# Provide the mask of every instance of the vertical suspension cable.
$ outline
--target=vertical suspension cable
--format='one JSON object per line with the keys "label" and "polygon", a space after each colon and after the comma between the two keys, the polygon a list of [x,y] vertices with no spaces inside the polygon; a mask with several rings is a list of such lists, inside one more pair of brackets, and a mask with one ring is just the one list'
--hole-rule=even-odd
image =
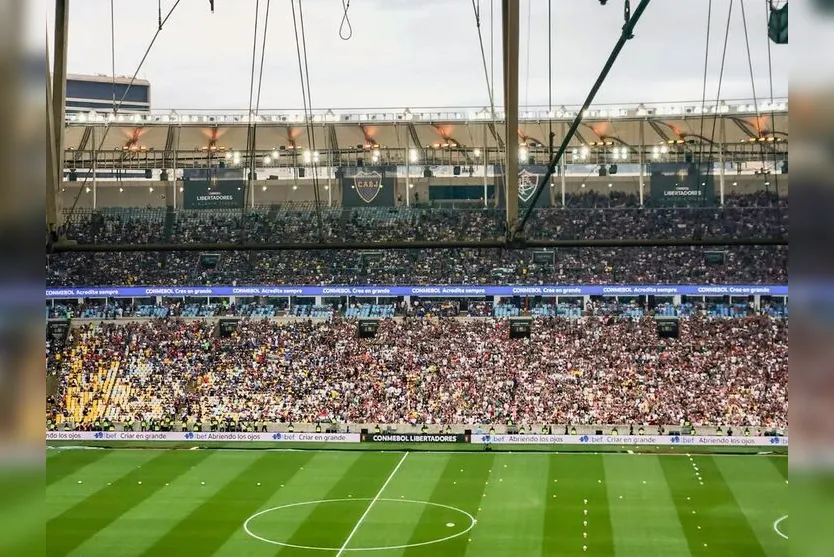
{"label": "vertical suspension cable", "polygon": [[248,198],[250,198],[255,170],[254,151],[254,131],[253,127],[255,119],[253,113],[253,105],[255,74],[260,9],[259,8],[260,0],[256,0],[255,5],[255,16],[253,37],[252,58],[250,74],[249,103],[248,101],[247,121],[246,156],[245,161],[248,161],[248,174],[246,178],[246,189],[244,193],[244,200],[242,211],[246,213]]}
{"label": "vertical suspension cable", "polygon": [[[295,1],[291,0],[290,4],[292,13],[294,33],[296,45],[296,50],[302,94],[302,99],[304,114],[305,128],[311,141],[314,141],[314,136],[311,129],[311,115],[308,109],[308,82],[305,78],[306,56],[306,49],[304,52],[304,63],[302,63],[302,44],[299,39],[299,22],[296,14],[295,5]],[[320,242],[324,243],[324,238],[319,199],[318,187],[314,187],[315,211]],[[299,13],[300,11],[301,1],[299,0]],[[311,152],[311,163],[313,156]]]}
{"label": "vertical suspension cable", "polygon": [[530,69],[531,36],[532,34],[531,24],[532,18],[531,19],[532,9],[532,0],[527,0],[527,41],[526,50],[525,83],[525,108],[529,111],[529,91]]}
{"label": "vertical suspension cable", "polygon": [[[773,72],[772,63],[771,42],[768,37],[767,44],[768,67],[770,102],[770,107],[771,133],[775,133],[776,129],[774,106]],[[773,155],[774,169],[773,173],[774,179],[774,189],[777,199],[777,211],[779,211],[779,174],[776,170],[776,166],[778,162],[778,153],[774,144]],[[771,7],[769,3],[765,3],[765,18],[769,19]],[[781,222],[781,214],[780,219]]]}
{"label": "vertical suspension cable", "polygon": [[308,119],[306,117],[308,133],[312,150],[311,159],[313,170],[313,176],[314,198],[316,206],[316,211],[319,224],[319,228],[320,240],[323,236],[322,227],[321,223],[320,206],[321,202],[320,198],[318,174],[318,162],[316,158],[317,149],[315,135],[315,128],[312,121],[312,107],[311,90],[309,78],[309,71],[306,42],[306,28],[303,13],[302,1],[298,0],[299,6],[299,18],[303,51],[304,73],[306,84],[307,103],[310,113]]}
{"label": "vertical suspension cable", "polygon": [[[700,145],[697,164],[698,172],[699,190],[701,193],[701,202],[702,206],[706,204],[706,197],[705,190],[700,190],[700,183],[706,183],[706,179],[702,182],[704,150],[704,133],[707,83],[709,56],[709,52],[711,33],[712,0],[709,0],[708,7],[704,62],[702,92],[702,100],[701,107],[699,136]],[[710,144],[710,153],[712,153],[712,144]],[[716,107],[716,115],[717,113],[717,105]]]}
{"label": "vertical suspension cable", "polygon": [[112,96],[113,112],[116,113],[116,82],[115,59],[115,28],[114,5],[114,0],[110,0],[111,37],[111,62],[112,84]]}
{"label": "vertical suspension cable", "polygon": [[[114,115],[119,111],[139,73],[152,49],[165,24],[172,15],[182,0],[176,0],[174,4],[168,12],[165,17],[160,19],[159,27],[154,34],[134,72],[131,77],[114,110]],[[78,202],[89,178],[91,174],[87,173],[84,178],[74,199],[67,216],[67,221],[72,218]],[[100,151],[112,127],[106,125],[96,151]]]}
{"label": "vertical suspension cable", "polygon": [[548,0],[548,38],[547,42],[548,48],[548,122],[549,126],[548,137],[548,153],[551,158],[553,154],[554,140],[553,128],[552,107],[552,0]]}

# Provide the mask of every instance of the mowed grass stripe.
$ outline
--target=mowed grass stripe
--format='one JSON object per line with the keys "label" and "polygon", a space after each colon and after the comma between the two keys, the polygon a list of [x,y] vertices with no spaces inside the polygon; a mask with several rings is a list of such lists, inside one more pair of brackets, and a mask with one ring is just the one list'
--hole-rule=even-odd
{"label": "mowed grass stripe", "polygon": [[[605,478],[605,471],[601,455],[562,455],[554,454],[549,456],[548,498],[542,537],[543,555],[587,555],[610,556],[615,554]],[[583,532],[587,532],[588,538],[583,537]],[[583,546],[587,546],[587,552],[583,552]],[[588,514],[583,513],[587,508]]]}
{"label": "mowed grass stripe", "polygon": [[[46,487],[46,500],[45,519],[49,520],[64,513],[88,497],[103,489],[108,489],[110,484],[162,454],[160,450],[151,450],[133,451],[118,450],[114,451],[102,451],[106,455],[93,463],[81,468]],[[54,463],[50,462],[47,466],[59,466],[60,460]]]}
{"label": "mowed grass stripe", "polygon": [[726,483],[729,487],[764,550],[769,557],[782,557],[788,554],[788,541],[777,535],[773,528],[774,522],[783,516],[787,515],[789,510],[789,495],[788,486],[782,476],[766,458],[753,457],[746,459],[715,457],[716,464]]}
{"label": "mowed grass stripe", "polygon": [[[281,506],[306,501],[323,500],[330,488],[343,478],[344,472],[362,453],[336,450],[337,451],[304,451],[312,453],[314,457],[303,466],[298,466],[298,470],[285,484],[279,480],[272,482],[268,474],[265,478],[252,478],[256,488],[259,481],[270,493],[270,497],[257,508],[243,516],[228,517],[239,526],[223,545],[214,552],[213,557],[272,557],[277,550],[277,546],[254,538],[243,529],[243,523],[254,513]],[[250,524],[253,533],[277,541],[287,541],[314,508],[311,504],[267,513],[256,518]],[[275,466],[286,466],[285,457],[295,452],[272,452]],[[341,544],[344,540],[332,541]]]}
{"label": "mowed grass stripe", "polygon": [[687,557],[691,555],[675,506],[659,462],[660,458],[680,458],[675,456],[634,455],[630,457],[619,455],[603,455],[603,460],[606,472],[606,482],[614,543],[619,557]]}
{"label": "mowed grass stripe", "polygon": [[51,557],[66,555],[96,533],[118,519],[126,512],[152,495],[166,483],[176,478],[209,456],[208,451],[189,451],[182,453],[167,451],[159,454],[140,468],[135,468],[114,482],[112,488],[101,489],[47,523],[47,554]]}
{"label": "mowed grass stripe", "polygon": [[510,557],[521,555],[532,557],[541,556],[543,531],[549,475],[549,462],[548,455],[529,454],[525,455],[507,454],[496,454],[486,490],[487,496],[481,500],[478,526],[471,536],[472,540],[467,549],[467,555],[476,556],[484,555]]}
{"label": "mowed grass stripe", "polygon": [[245,469],[236,471],[236,475],[225,483],[212,497],[206,500],[183,519],[171,527],[168,531],[143,553],[143,557],[155,557],[161,555],[176,555],[183,547],[187,547],[195,554],[210,556],[225,543],[241,526],[243,520],[258,510],[271,496],[279,485],[288,481],[316,455],[312,452],[304,451],[279,455],[275,453],[245,453],[251,462]]}
{"label": "mowed grass stripe", "polygon": [[111,453],[111,451],[103,450],[64,450],[60,455],[47,460],[46,471],[46,485],[49,486],[85,467],[96,462]]}
{"label": "mowed grass stripe", "polygon": [[[451,457],[449,454],[423,453],[410,453],[352,538],[347,548],[395,547],[408,544],[412,538],[416,527],[426,506],[420,503],[408,503],[403,500],[423,502],[430,502],[434,491],[444,472]],[[441,522],[453,522],[463,526],[464,517],[458,513],[447,509],[449,516]],[[401,555],[404,549],[384,551],[386,557]],[[433,537],[422,540],[437,539]]]}
{"label": "mowed grass stripe", "polygon": [[[116,521],[98,532],[75,550],[72,554],[86,557],[105,556],[133,557],[141,554],[203,502],[211,498],[231,479],[255,459],[255,455],[234,451],[210,451],[207,458],[157,491],[153,495],[127,511]],[[171,451],[181,458],[188,458],[187,451]],[[112,497],[119,497],[118,492],[113,492]]]}
{"label": "mowed grass stripe", "polygon": [[[344,503],[317,504],[286,542],[295,545],[340,548],[371,502],[367,500],[360,503],[346,502]],[[348,499],[352,498],[367,499],[374,498],[402,457],[401,453],[369,453],[361,454],[349,467],[344,469],[341,479],[335,483],[322,499]]]}
{"label": "mowed grass stripe", "polygon": [[789,480],[789,459],[786,457],[770,457],[765,459],[772,464],[781,475],[786,482]]}
{"label": "mowed grass stripe", "polygon": [[[660,462],[692,555],[703,555],[707,549],[709,555],[756,557],[765,557],[764,551],[719,471],[712,456],[696,455],[690,458],[661,458]],[[705,485],[701,486],[695,474],[694,462]]]}
{"label": "mowed grass stripe", "polygon": [[[462,454],[451,455],[430,497],[430,501],[458,508],[478,517],[478,508],[487,489],[486,484],[496,459],[492,453],[477,456]],[[426,506],[413,530],[409,543],[413,543],[446,536],[444,517],[449,516],[448,510],[438,507]],[[417,557],[443,555],[464,555],[469,538],[477,531],[477,525],[470,533],[444,542],[440,545],[433,544],[406,548],[402,554],[409,557]]]}

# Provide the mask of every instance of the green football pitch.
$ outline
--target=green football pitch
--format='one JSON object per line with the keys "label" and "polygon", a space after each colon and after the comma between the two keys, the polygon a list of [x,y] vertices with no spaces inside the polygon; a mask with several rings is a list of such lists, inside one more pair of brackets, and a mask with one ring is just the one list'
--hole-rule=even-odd
{"label": "green football pitch", "polygon": [[51,449],[47,457],[47,555],[88,557],[191,556],[245,557],[280,556],[441,556],[510,557],[587,555],[633,557],[722,556],[788,556],[788,458],[775,456],[738,455],[566,454],[534,453],[317,451]]}

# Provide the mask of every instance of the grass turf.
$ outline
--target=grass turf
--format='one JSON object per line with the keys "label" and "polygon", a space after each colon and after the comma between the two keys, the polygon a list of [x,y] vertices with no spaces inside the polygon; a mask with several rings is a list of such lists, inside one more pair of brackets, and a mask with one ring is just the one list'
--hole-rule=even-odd
{"label": "grass turf", "polygon": [[381,556],[518,556],[587,555],[628,557],[723,556],[787,556],[789,519],[773,524],[788,513],[787,458],[778,456],[668,455],[428,452],[164,450],[55,449],[47,451],[47,556],[121,557],[180,556],[260,556],[363,555],[370,548],[391,548],[372,552]]}

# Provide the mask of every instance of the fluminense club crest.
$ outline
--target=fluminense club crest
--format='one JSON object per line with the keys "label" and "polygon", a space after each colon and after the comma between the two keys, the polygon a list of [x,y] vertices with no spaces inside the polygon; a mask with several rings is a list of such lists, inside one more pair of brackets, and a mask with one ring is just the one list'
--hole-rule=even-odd
{"label": "fluminense club crest", "polygon": [[370,204],[378,195],[382,187],[382,175],[378,172],[360,172],[354,175],[354,186],[357,193],[364,202]]}
{"label": "fluminense club crest", "polygon": [[518,173],[518,196],[521,201],[525,203],[529,201],[535,192],[541,175],[531,173],[525,169]]}

